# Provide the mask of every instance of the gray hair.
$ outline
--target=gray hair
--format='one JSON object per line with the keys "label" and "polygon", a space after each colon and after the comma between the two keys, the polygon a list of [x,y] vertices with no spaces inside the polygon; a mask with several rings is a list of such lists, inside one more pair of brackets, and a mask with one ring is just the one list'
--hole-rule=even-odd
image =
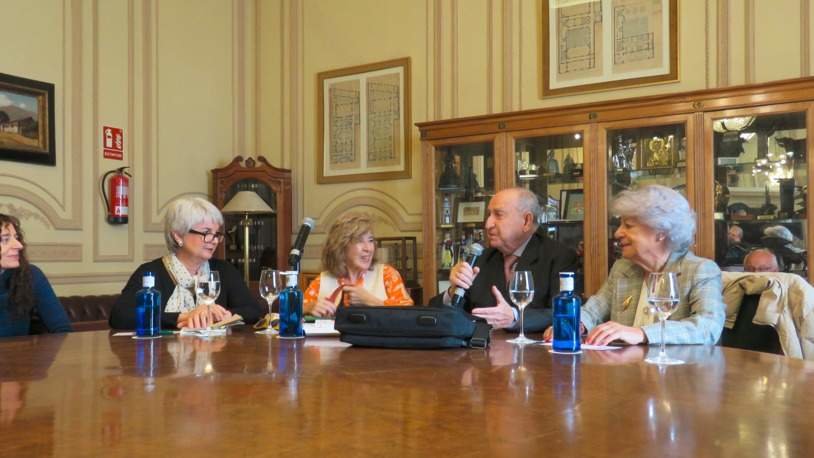
{"label": "gray hair", "polygon": [[515,187],[506,189],[517,194],[516,204],[516,208],[522,213],[530,212],[533,216],[533,223],[535,228],[538,227],[543,216],[543,209],[541,205],[538,196],[526,188],[520,187]]}
{"label": "gray hair", "polygon": [[670,251],[686,251],[693,242],[696,228],[696,214],[690,207],[685,197],[673,189],[660,185],[648,185],[636,189],[622,191],[614,200],[611,207],[612,214],[623,218],[633,217],[643,224],[666,235]]}
{"label": "gray hair", "polygon": [[173,232],[182,235],[187,233],[194,226],[206,222],[214,222],[222,226],[224,223],[223,217],[218,208],[206,199],[198,197],[183,197],[177,199],[170,203],[164,218],[164,228],[165,242],[168,249],[172,252],[176,252],[179,247],[172,235]]}

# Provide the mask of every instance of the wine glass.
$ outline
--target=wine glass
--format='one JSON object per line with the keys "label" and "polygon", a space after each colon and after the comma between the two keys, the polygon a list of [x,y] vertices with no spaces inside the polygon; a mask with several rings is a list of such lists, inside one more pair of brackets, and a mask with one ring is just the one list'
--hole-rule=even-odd
{"label": "wine glass", "polygon": [[213,305],[220,294],[221,284],[220,276],[218,271],[211,271],[207,273],[199,273],[195,278],[195,288],[198,304],[206,305],[208,318],[210,322],[208,330],[212,330],[213,320],[212,321],[211,305]]}
{"label": "wine glass", "polygon": [[538,342],[535,340],[525,337],[523,320],[525,307],[532,301],[534,294],[534,285],[533,276],[531,271],[516,271],[510,283],[509,290],[511,301],[519,308],[520,314],[520,333],[517,337],[508,341],[508,342],[521,345]]}
{"label": "wine glass", "polygon": [[650,357],[645,360],[648,363],[662,365],[671,365],[684,364],[684,361],[667,357],[665,349],[665,323],[670,314],[674,312],[679,302],[679,297],[677,275],[675,272],[658,272],[649,274],[648,293],[648,309],[649,313],[657,315],[661,325],[661,338],[660,351],[658,357]]}
{"label": "wine glass", "polygon": [[260,331],[256,331],[257,334],[273,335],[278,333],[273,328],[271,324],[272,306],[273,303],[277,298],[283,288],[282,279],[278,270],[272,269],[263,269],[260,276],[259,283],[259,290],[260,294],[266,301],[268,305],[268,327],[265,329]]}

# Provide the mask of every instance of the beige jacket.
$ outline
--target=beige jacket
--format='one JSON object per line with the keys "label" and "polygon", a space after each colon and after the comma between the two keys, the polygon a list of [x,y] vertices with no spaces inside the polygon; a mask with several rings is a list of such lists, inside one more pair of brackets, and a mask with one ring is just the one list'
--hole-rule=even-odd
{"label": "beige jacket", "polygon": [[797,275],[785,273],[753,273],[723,272],[722,277],[724,301],[726,305],[726,314],[725,327],[732,329],[744,294],[761,294],[753,323],[760,325],[771,325],[776,329],[785,355],[796,358],[814,360],[814,288],[803,278]]}

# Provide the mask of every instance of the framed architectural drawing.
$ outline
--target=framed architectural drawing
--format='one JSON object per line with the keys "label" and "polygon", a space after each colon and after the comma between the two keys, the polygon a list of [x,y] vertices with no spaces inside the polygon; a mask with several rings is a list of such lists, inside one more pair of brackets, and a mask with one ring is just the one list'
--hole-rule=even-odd
{"label": "framed architectural drawing", "polygon": [[611,89],[627,86],[651,84],[678,80],[677,22],[677,0],[541,0],[541,19],[540,23],[541,41],[541,97]]}
{"label": "framed architectural drawing", "polygon": [[7,160],[49,165],[55,165],[55,129],[54,84],[47,83],[0,73],[0,160]]}
{"label": "framed architectural drawing", "polygon": [[410,58],[403,58],[384,62],[318,73],[318,121],[319,143],[317,162],[317,182],[321,184],[407,178],[411,177],[410,132]]}

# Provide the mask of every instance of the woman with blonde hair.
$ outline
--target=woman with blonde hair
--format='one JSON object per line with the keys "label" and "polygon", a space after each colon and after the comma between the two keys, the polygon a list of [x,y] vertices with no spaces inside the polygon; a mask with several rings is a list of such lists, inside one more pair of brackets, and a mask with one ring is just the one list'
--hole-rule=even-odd
{"label": "woman with blonde hair", "polygon": [[347,214],[334,222],[330,229],[322,254],[323,272],[309,285],[304,294],[304,312],[321,317],[333,316],[339,305],[360,304],[378,306],[414,305],[397,270],[389,265],[376,262],[375,252],[376,248],[373,233],[373,219],[367,214]]}

